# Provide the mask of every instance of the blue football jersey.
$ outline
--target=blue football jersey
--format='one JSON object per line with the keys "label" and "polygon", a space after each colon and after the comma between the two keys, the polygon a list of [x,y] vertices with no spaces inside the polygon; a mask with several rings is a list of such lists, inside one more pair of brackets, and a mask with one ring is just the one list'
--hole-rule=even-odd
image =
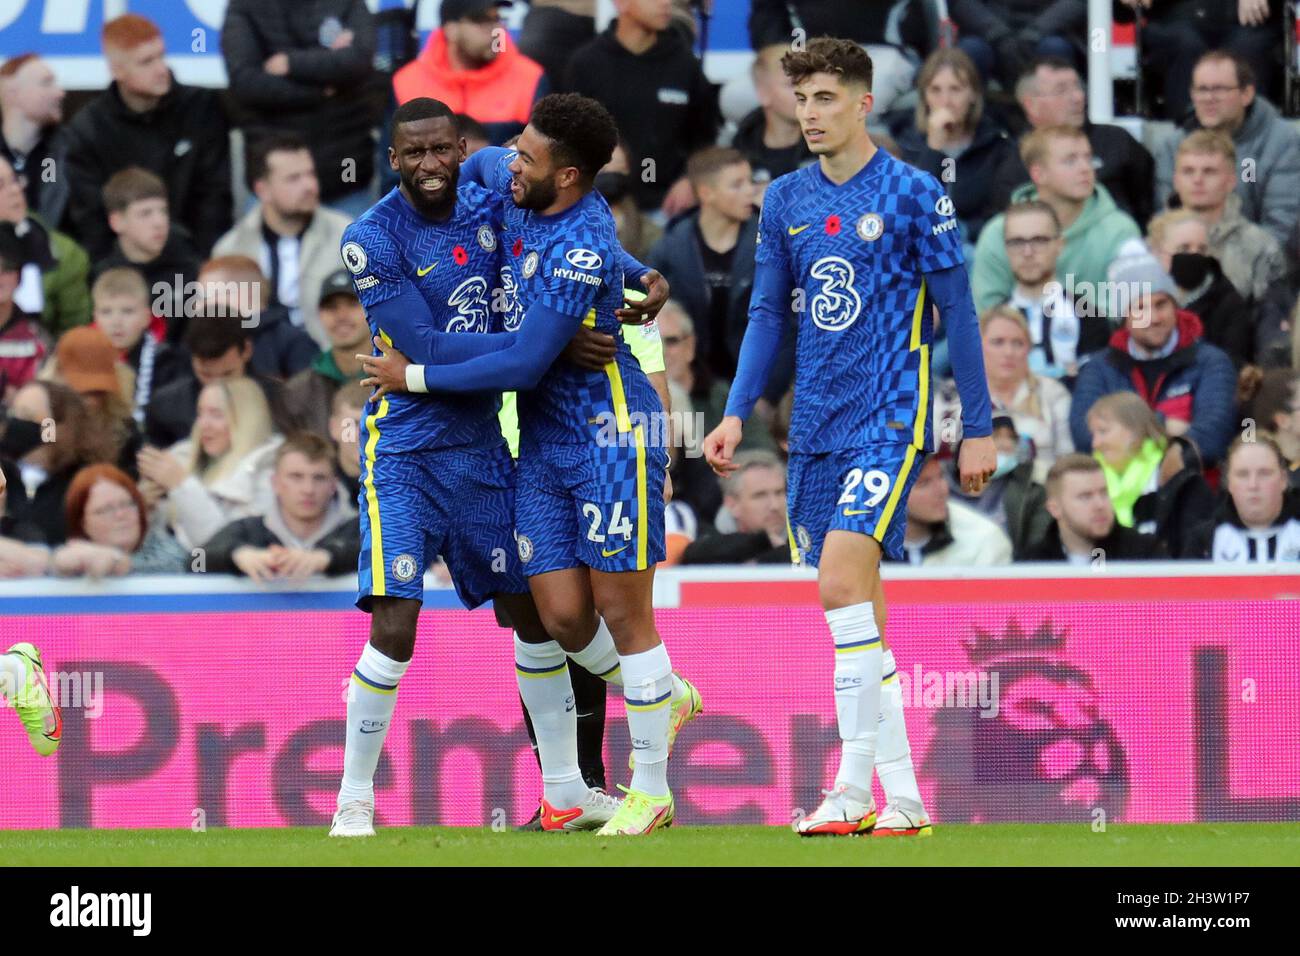
{"label": "blue football jersey", "polygon": [[[501,302],[514,300],[499,276],[500,245],[497,231],[502,203],[477,184],[462,181],[453,215],[442,223],[425,219],[395,188],[344,230],[341,254],[361,302],[368,312],[372,334],[385,338],[415,362],[421,352],[412,342],[403,342],[400,331],[380,329],[370,310],[411,287],[427,302],[437,331],[475,333],[501,331],[514,315],[513,307],[503,309]],[[488,444],[501,440],[496,418],[500,395],[489,392],[463,395],[429,395],[389,394],[377,405],[368,402],[362,417],[361,447],[371,453],[399,452],[430,448]]]}
{"label": "blue football jersey", "polygon": [[954,205],[937,180],[878,149],[868,164],[846,183],[834,185],[815,164],[775,179],[767,189],[762,210],[756,261],[787,271],[793,280],[797,318],[795,396],[789,439],[791,452],[820,453],[879,442],[911,444],[924,451],[930,447],[930,350],[934,331],[924,275],[964,263]]}
{"label": "blue football jersey", "polygon": [[[627,433],[633,425],[662,410],[657,394],[623,337],[621,324],[613,313],[623,305],[623,276],[613,215],[603,197],[594,190],[564,212],[548,217],[517,207],[509,197],[509,164],[515,156],[512,150],[483,175],[489,189],[506,200],[500,206],[503,221],[501,287],[517,286],[522,308],[535,301],[569,316],[585,315],[586,326],[616,337],[616,360],[599,373],[580,368],[561,357],[552,364],[534,390],[519,396],[520,441],[524,449],[531,443],[556,444],[589,443],[614,430]],[[508,325],[518,323],[520,315],[507,312],[502,319]]]}

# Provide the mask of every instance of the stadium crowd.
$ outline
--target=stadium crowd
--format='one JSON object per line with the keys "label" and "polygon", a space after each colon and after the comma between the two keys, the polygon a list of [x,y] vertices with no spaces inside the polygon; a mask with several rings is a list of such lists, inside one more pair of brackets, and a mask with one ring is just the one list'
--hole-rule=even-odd
{"label": "stadium crowd", "polygon": [[794,335],[789,334],[731,476],[719,482],[700,457],[700,440],[721,420],[746,323],[763,191],[772,179],[810,163],[780,59],[796,34],[845,36],[879,51],[872,133],[879,146],[940,178],[957,211],[980,322],[999,464],[991,485],[975,498],[961,493],[953,471],[961,414],[938,328],[933,374],[935,446],[907,502],[906,560],[924,566],[1168,558],[1245,562],[1300,560],[1300,132],[1280,112],[1281,3],[1132,0],[1165,67],[1159,107],[1176,128],[1153,152],[1121,128],[1085,118],[1085,0],[949,0],[958,42],[938,48],[916,1],[751,0],[752,70],[718,93],[697,58],[691,4],[668,0],[615,0],[618,18],[598,35],[593,0],[533,0],[517,43],[501,27],[501,0],[441,0],[440,25],[417,50],[406,23],[396,33],[360,1],[230,0],[221,39],[230,88],[220,91],[182,85],[169,70],[157,26],[131,13],[103,26],[103,51],[113,82],[68,118],[54,71],[33,53],[0,65],[0,462],[8,482],[0,528],[0,576],[237,572],[259,580],[351,572],[358,550],[359,420],[368,395],[356,353],[369,350],[369,326],[338,252],[343,229],[391,186],[384,120],[400,102],[431,95],[457,110],[470,149],[505,142],[524,128],[532,102],[550,90],[576,90],[603,102],[625,138],[596,184],[613,209],[625,248],[668,277],[674,296],[658,316],[673,414],[668,564],[788,562],[784,461],[792,398]]}

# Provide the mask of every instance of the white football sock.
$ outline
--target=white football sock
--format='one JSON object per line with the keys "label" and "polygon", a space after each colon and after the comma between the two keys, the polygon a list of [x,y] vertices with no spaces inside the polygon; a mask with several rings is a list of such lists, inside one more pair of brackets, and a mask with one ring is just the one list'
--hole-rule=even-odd
{"label": "white football sock", "polygon": [[879,723],[882,668],[882,652],[872,604],[865,602],[824,612],[835,644],[835,698],[839,733],[842,741],[841,763],[835,779],[836,786],[843,784],[850,787],[854,798],[866,803],[870,796]]}
{"label": "white football sock", "polygon": [[631,788],[653,796],[668,795],[666,775],[668,753],[667,740],[673,692],[671,663],[665,647],[662,643],[652,649],[636,654],[620,656],[628,723],[635,759]]}
{"label": "white football sock", "polygon": [[582,778],[578,763],[576,707],[565,652],[555,640],[537,644],[524,643],[516,633],[514,640],[517,682],[520,693],[533,724],[546,801],[558,810],[576,807],[586,796],[588,788]]}
{"label": "white football sock", "polygon": [[881,706],[879,732],[875,766],[888,804],[897,805],[900,799],[911,809],[924,810],[911,757],[904,716],[902,689],[896,674],[896,666],[892,650],[885,650],[882,656]]}
{"label": "white football sock", "polygon": [[569,655],[573,661],[590,673],[612,684],[621,685],[623,681],[619,658],[612,636],[603,618],[599,618],[597,631],[591,641],[580,651]]}
{"label": "white football sock", "polygon": [[23,689],[26,684],[28,673],[26,663],[18,654],[0,654],[0,697],[12,702]]}
{"label": "white football sock", "polygon": [[350,682],[347,707],[347,723],[343,779],[338,798],[338,806],[356,800],[374,802],[373,779],[395,707],[398,682],[411,662],[398,662],[383,654],[368,642],[363,650]]}

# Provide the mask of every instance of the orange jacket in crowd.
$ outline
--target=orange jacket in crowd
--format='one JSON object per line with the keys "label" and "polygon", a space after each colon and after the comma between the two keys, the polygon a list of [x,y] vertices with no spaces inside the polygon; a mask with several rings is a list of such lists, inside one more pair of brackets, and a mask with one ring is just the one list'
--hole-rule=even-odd
{"label": "orange jacket in crowd", "polygon": [[399,105],[417,97],[429,97],[445,102],[454,112],[467,114],[484,124],[493,143],[499,143],[522,130],[538,97],[538,86],[544,76],[542,67],[521,53],[507,33],[501,31],[504,47],[494,60],[483,68],[472,70],[455,69],[450,63],[445,35],[441,28],[431,33],[424,48],[416,59],[400,69],[393,77],[394,95]]}

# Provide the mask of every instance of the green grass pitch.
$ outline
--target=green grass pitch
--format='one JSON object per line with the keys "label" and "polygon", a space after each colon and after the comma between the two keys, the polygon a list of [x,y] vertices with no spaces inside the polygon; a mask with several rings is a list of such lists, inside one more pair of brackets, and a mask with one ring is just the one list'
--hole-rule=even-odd
{"label": "green grass pitch", "polygon": [[280,866],[403,865],[420,866],[690,866],[981,866],[985,865],[1162,866],[1251,866],[1294,865],[1300,858],[1300,824],[1111,825],[1102,833],[1080,824],[937,826],[933,838],[798,838],[787,828],[752,826],[718,827],[676,827],[641,838],[601,838],[589,833],[552,834],[441,827],[385,828],[372,839],[328,839],[325,828],[176,830],[14,831],[0,833],[0,859],[10,866]]}

